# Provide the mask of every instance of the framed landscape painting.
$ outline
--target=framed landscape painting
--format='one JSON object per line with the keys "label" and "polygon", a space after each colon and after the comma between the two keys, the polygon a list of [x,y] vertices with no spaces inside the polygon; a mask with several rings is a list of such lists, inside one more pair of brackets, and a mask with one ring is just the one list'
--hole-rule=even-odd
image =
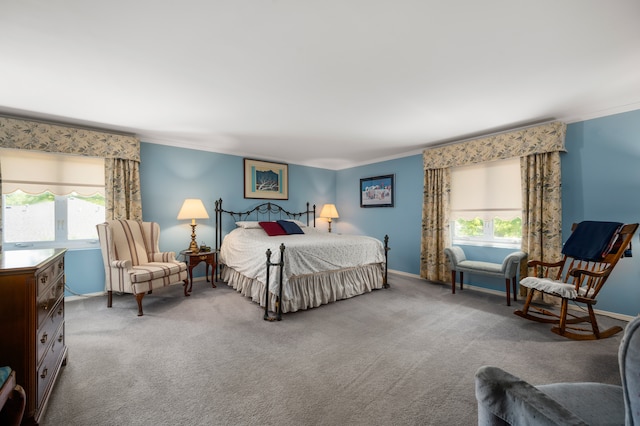
{"label": "framed landscape painting", "polygon": [[288,164],[269,162],[244,158],[244,198],[271,199],[288,200]]}
{"label": "framed landscape painting", "polygon": [[394,175],[385,175],[383,176],[379,176],[360,179],[360,207],[394,207]]}

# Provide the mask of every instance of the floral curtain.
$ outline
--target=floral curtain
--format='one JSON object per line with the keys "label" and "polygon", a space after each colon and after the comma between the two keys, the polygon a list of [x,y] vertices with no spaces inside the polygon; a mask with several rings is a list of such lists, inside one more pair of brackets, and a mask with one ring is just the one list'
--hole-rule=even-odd
{"label": "floral curtain", "polygon": [[421,265],[420,276],[430,281],[445,282],[448,268],[444,250],[449,244],[449,220],[451,180],[450,168],[425,170],[421,252]]}
{"label": "floral curtain", "polygon": [[[546,153],[534,154],[520,158],[522,189],[523,210],[522,217],[522,250],[528,254],[528,258],[550,262],[554,262],[560,259],[562,247],[561,198],[561,168],[560,155],[558,151]],[[520,276],[528,276],[526,263],[521,266]],[[521,295],[526,295],[526,288],[521,288]]]}
{"label": "floral curtain", "polygon": [[[421,277],[440,277],[436,280],[446,282],[446,273],[439,272],[442,264],[449,268],[443,253],[443,248],[450,245],[450,237],[447,223],[446,242],[443,247],[441,236],[434,231],[436,225],[448,221],[448,202],[449,194],[443,191],[438,192],[427,186],[427,177],[431,170],[440,169],[445,170],[452,167],[517,157],[529,157],[537,154],[557,153],[558,162],[551,161],[550,165],[558,168],[549,169],[544,173],[552,173],[555,178],[541,187],[539,196],[544,200],[554,199],[549,193],[558,196],[557,204],[541,206],[546,215],[550,216],[547,220],[531,223],[527,227],[523,227],[523,241],[527,241],[527,249],[523,248],[526,253],[536,244],[553,247],[557,242],[551,240],[561,237],[559,233],[555,237],[548,233],[555,233],[555,227],[545,228],[549,223],[561,225],[560,176],[559,152],[565,152],[565,142],[566,124],[559,122],[552,122],[546,124],[528,127],[512,131],[425,150],[423,154],[423,162],[425,170],[425,180],[423,214],[423,240],[421,246]],[[525,202],[528,196],[523,196],[523,221],[531,216],[528,209],[534,207]],[[443,210],[430,205],[434,203],[447,206],[445,217]],[[435,200],[439,193],[443,200]],[[530,185],[527,190],[531,191]]]}
{"label": "floral curtain", "polygon": [[[139,172],[140,154],[140,145],[137,136],[120,134],[22,119],[0,116],[0,147],[80,155],[105,158],[105,168],[107,189],[111,188],[106,197],[106,211],[107,219],[142,219]],[[114,167],[115,159],[124,164]],[[2,241],[2,231],[0,226],[0,241]],[[0,213],[2,208],[0,198]]]}

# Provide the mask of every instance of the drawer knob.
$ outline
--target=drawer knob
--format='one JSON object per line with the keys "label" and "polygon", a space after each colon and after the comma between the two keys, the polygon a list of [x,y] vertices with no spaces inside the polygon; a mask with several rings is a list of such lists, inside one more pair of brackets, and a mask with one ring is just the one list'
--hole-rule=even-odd
{"label": "drawer knob", "polygon": [[46,367],[41,374],[40,377],[40,378],[45,379],[48,373],[48,369]]}
{"label": "drawer knob", "polygon": [[63,341],[64,335],[61,333],[58,338],[58,342],[62,342]]}
{"label": "drawer knob", "polygon": [[44,344],[47,341],[48,337],[48,336],[46,332],[42,337],[40,341]]}
{"label": "drawer knob", "polygon": [[43,274],[40,279],[41,283],[44,284],[46,283],[48,279],[48,275],[47,274]]}
{"label": "drawer knob", "polygon": [[48,301],[41,304],[41,309],[45,310],[46,312],[49,308]]}

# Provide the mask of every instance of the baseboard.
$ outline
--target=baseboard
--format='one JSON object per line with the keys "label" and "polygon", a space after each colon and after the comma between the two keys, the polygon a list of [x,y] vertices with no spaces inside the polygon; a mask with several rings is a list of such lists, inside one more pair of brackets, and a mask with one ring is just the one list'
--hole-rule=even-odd
{"label": "baseboard", "polygon": [[[594,309],[594,311],[596,314],[624,321],[630,321],[636,316],[632,316],[618,313]],[[464,284],[465,289],[469,288],[477,291],[501,296],[506,298],[506,293],[503,291],[489,289],[468,284]],[[580,308],[582,307],[579,306],[569,304],[568,309],[570,310],[583,312],[587,311]],[[524,296],[519,296],[519,298],[524,298]]]}
{"label": "baseboard", "polygon": [[409,273],[402,271],[388,269],[388,272],[394,274],[400,275],[412,278],[421,279],[420,275],[416,274]]}
{"label": "baseboard", "polygon": [[[72,289],[66,286],[65,290],[74,294],[71,296],[67,296],[63,299],[67,302],[84,299],[90,297],[102,296],[106,296],[106,291],[97,292],[82,294],[77,293]],[[197,277],[193,279],[193,282],[205,281],[207,277],[201,276],[203,277]]]}
{"label": "baseboard", "polygon": [[68,296],[64,298],[65,302],[73,301],[78,300],[84,299],[89,297],[104,296],[107,294],[104,291],[100,292],[90,293],[79,295]]}

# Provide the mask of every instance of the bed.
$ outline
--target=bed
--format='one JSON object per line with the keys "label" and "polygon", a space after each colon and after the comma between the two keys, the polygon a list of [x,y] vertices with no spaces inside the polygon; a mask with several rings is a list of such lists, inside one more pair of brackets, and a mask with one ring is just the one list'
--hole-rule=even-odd
{"label": "bed", "polygon": [[[267,312],[274,312],[278,321],[283,313],[305,310],[352,297],[377,289],[389,287],[387,280],[388,235],[384,237],[384,243],[372,237],[334,234],[315,229],[315,206],[300,212],[292,213],[271,202],[264,203],[247,211],[239,212],[224,210],[220,198],[216,203],[216,250],[218,254],[219,278],[237,291],[265,308],[265,319],[273,319]],[[294,233],[269,236],[267,232],[278,221],[287,228],[291,228]],[[225,227],[232,230],[225,234]]]}

